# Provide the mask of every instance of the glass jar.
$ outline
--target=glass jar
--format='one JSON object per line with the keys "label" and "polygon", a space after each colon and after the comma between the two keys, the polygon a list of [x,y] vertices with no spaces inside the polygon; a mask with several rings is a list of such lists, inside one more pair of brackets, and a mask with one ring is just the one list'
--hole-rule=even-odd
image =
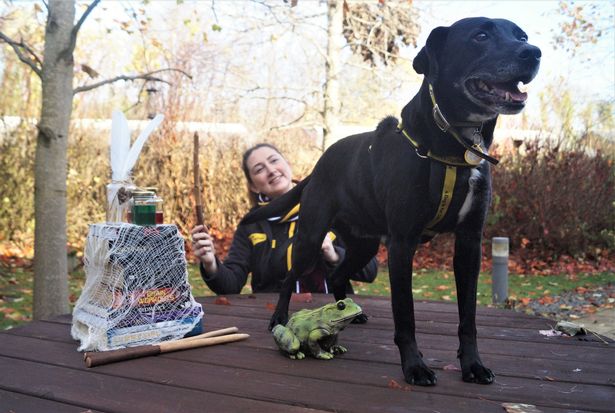
{"label": "glass jar", "polygon": [[133,191],[132,210],[132,223],[136,225],[148,226],[151,225],[156,225],[156,206],[158,201],[154,191]]}
{"label": "glass jar", "polygon": [[163,216],[162,201],[163,201],[161,197],[157,195],[157,187],[146,187],[142,189],[145,191],[150,191],[154,193],[155,202],[156,208],[155,217],[155,221],[156,225],[164,224],[163,223]]}

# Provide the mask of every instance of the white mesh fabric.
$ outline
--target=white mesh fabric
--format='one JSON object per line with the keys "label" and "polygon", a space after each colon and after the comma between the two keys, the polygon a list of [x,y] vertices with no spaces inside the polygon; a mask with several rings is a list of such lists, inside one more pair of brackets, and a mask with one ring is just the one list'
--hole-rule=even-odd
{"label": "white mesh fabric", "polygon": [[199,323],[203,314],[201,305],[194,300],[189,285],[185,256],[184,241],[175,225],[140,226],[120,223],[116,224],[91,224],[86,243],[84,258],[86,277],[85,285],[73,311],[72,337],[82,342],[78,351],[107,350],[137,345],[154,344],[162,341],[181,338]]}

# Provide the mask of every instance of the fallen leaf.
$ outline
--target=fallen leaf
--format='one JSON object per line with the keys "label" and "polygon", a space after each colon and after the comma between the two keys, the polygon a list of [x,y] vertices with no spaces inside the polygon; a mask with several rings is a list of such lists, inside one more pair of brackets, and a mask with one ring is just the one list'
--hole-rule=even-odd
{"label": "fallen leaf", "polygon": [[557,380],[549,376],[545,376],[545,378],[544,376],[545,380],[551,381],[555,381]]}
{"label": "fallen leaf", "polygon": [[411,387],[409,385],[405,385],[403,386],[395,380],[394,379],[390,379],[388,385],[388,387],[392,389],[396,389],[406,391],[411,391]]}
{"label": "fallen leaf", "polygon": [[214,304],[219,305],[231,305],[231,304],[227,297],[223,297],[217,297],[215,301],[214,300]]}
{"label": "fallen leaf", "polygon": [[276,305],[272,303],[268,302],[266,304],[266,308],[271,311],[274,311],[276,307]]}
{"label": "fallen leaf", "polygon": [[396,380],[392,379],[390,379],[388,385],[389,388],[396,389],[401,389],[402,387]]}
{"label": "fallen leaf", "polygon": [[293,293],[291,297],[291,302],[304,303],[311,303],[312,301],[312,294],[308,292],[309,293]]}

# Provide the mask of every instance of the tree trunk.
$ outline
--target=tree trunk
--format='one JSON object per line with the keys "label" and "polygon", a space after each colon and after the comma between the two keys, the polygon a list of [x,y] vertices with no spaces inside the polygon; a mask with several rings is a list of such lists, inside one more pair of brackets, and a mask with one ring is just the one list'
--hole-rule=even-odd
{"label": "tree trunk", "polygon": [[73,49],[71,39],[75,16],[75,0],[50,0],[48,4],[49,13],[45,33],[44,58],[42,68],[42,105],[36,149],[35,168],[35,241],[34,272],[34,298],[33,315],[36,320],[69,312],[67,260],[66,217],[67,140],[72,109],[73,87]]}
{"label": "tree trunk", "polygon": [[331,143],[331,137],[338,126],[340,110],[339,85],[338,75],[341,66],[340,59],[342,44],[343,22],[343,0],[328,0],[328,7],[327,48],[326,73],[326,77],[324,95],[324,109],[323,120],[324,124],[322,150],[324,151]]}

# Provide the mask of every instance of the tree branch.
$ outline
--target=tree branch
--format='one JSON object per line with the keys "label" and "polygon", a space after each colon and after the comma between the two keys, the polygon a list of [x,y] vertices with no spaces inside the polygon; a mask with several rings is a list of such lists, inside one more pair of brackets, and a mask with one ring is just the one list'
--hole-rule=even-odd
{"label": "tree branch", "polygon": [[167,71],[175,71],[180,73],[186,76],[191,79],[193,78],[189,74],[182,70],[173,68],[167,69],[162,69],[143,74],[133,75],[121,75],[95,83],[78,87],[73,90],[73,95],[78,93],[87,91],[109,84],[122,80],[129,81],[141,80],[148,81],[161,82],[165,83],[170,84],[169,82],[157,77],[152,76],[155,74]]}
{"label": "tree branch", "polygon": [[72,54],[76,46],[77,36],[80,29],[82,25],[92,11],[98,4],[102,0],[94,0],[87,8],[71,31],[71,40],[69,48],[69,53]]}
{"label": "tree branch", "polygon": [[[5,35],[4,33],[0,32],[0,40],[2,40],[11,46],[17,55],[20,60],[27,65],[42,79],[42,71],[41,67],[37,66],[37,62],[41,63],[38,58],[30,48],[22,42],[17,42]],[[22,49],[23,49],[34,56],[36,60],[33,60],[27,56],[22,53]]]}

